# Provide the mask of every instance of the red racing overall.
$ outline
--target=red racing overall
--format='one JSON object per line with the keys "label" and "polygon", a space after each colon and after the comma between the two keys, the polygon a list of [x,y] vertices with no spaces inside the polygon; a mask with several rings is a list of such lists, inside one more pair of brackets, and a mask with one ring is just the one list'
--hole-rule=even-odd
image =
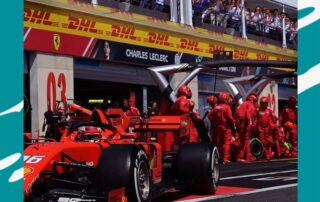
{"label": "red racing overall", "polygon": [[272,118],[271,131],[272,136],[275,146],[275,153],[279,159],[282,155],[282,146],[283,138],[281,136],[281,131],[277,124],[278,118],[276,115],[272,114],[271,117],[272,115],[271,120]]}
{"label": "red racing overall", "polygon": [[178,98],[173,105],[171,109],[171,114],[174,115],[183,115],[187,117],[188,117],[189,127],[189,137],[186,139],[181,139],[180,144],[188,142],[197,142],[198,138],[198,134],[196,129],[190,117],[190,107],[191,109],[193,105],[194,106],[193,102],[189,99],[193,96],[192,95],[190,88],[187,86],[181,86],[178,90]]}
{"label": "red racing overall", "polygon": [[256,159],[251,155],[250,144],[250,135],[252,127],[253,127],[254,119],[256,112],[256,108],[253,102],[257,99],[256,98],[250,97],[248,95],[247,101],[243,102],[237,109],[235,115],[236,123],[239,134],[240,144],[240,148],[239,152],[237,156],[237,161],[244,161],[244,155],[246,155],[246,161],[252,161]]}
{"label": "red racing overall", "polygon": [[140,114],[140,112],[136,107],[130,106],[126,109],[125,114],[128,116],[139,116]]}
{"label": "red racing overall", "polygon": [[283,126],[285,130],[285,133],[289,135],[289,138],[291,142],[292,146],[292,157],[297,157],[297,110],[296,106],[297,102],[296,98],[292,96],[292,97],[289,98],[288,102],[288,106],[283,109],[280,114],[279,123],[280,121],[281,126]]}
{"label": "red racing overall", "polygon": [[269,160],[270,160],[272,156],[272,152],[271,147],[273,143],[273,140],[271,130],[273,125],[272,120],[272,111],[269,109],[263,109],[261,107],[257,114],[257,121],[256,128],[257,126],[258,136],[261,141],[262,141],[264,149],[264,154],[266,159]]}
{"label": "red racing overall", "polygon": [[222,93],[220,93],[218,102],[219,102],[211,111],[208,116],[208,117],[211,122],[211,124],[215,126],[215,129],[212,134],[212,139],[217,146],[221,157],[222,157],[224,162],[227,163],[231,161],[229,161],[230,155],[230,148],[232,137],[231,132],[232,134],[231,129],[234,125],[234,121],[231,110],[230,106],[226,104],[227,99],[221,99],[224,95],[221,96]]}

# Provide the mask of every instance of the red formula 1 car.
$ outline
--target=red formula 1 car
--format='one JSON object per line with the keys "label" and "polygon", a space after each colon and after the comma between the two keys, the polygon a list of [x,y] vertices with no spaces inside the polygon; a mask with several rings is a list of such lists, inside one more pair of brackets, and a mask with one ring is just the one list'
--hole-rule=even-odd
{"label": "red formula 1 car", "polygon": [[[113,109],[105,113],[100,110],[86,113],[90,118],[73,119],[67,122],[61,122],[56,125],[55,130],[59,137],[52,137],[50,142],[40,142],[31,144],[25,149],[24,172],[24,193],[25,201],[144,201],[148,201],[172,189],[182,190],[195,193],[213,194],[217,188],[219,179],[219,155],[216,147],[209,143],[200,142],[194,143],[187,143],[189,130],[187,117],[179,116],[128,117],[119,109]],[[59,139],[59,141],[52,140]]]}

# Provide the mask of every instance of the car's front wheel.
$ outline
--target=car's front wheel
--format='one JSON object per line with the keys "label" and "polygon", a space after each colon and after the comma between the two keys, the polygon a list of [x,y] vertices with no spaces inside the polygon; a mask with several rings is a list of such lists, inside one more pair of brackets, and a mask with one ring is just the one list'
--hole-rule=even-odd
{"label": "car's front wheel", "polygon": [[147,156],[143,149],[135,145],[114,145],[104,150],[101,154],[97,170],[96,178],[98,189],[102,194],[107,195],[111,191],[120,188],[124,187],[126,195],[129,201],[138,202],[147,202],[151,201],[152,189],[152,185],[150,171],[147,160]]}

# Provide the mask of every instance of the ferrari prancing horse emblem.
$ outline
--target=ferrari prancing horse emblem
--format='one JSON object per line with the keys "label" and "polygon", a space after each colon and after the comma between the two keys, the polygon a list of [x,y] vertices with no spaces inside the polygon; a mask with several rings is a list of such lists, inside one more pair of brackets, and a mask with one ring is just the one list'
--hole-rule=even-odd
{"label": "ferrari prancing horse emblem", "polygon": [[60,35],[58,34],[54,34],[53,37],[53,41],[55,50],[57,51],[59,49],[60,45]]}

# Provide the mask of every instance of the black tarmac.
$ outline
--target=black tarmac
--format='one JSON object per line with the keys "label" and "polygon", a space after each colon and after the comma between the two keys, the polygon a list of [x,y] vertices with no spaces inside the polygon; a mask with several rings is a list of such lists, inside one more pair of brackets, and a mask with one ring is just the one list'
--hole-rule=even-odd
{"label": "black tarmac", "polygon": [[199,196],[183,195],[177,192],[168,193],[153,201],[183,201],[187,202],[206,201],[241,202],[293,202],[297,201],[297,159],[274,159],[276,160],[266,161],[262,160],[251,163],[231,163],[226,165],[222,165],[220,169],[221,173],[221,176],[218,190],[216,195],[208,196]]}

